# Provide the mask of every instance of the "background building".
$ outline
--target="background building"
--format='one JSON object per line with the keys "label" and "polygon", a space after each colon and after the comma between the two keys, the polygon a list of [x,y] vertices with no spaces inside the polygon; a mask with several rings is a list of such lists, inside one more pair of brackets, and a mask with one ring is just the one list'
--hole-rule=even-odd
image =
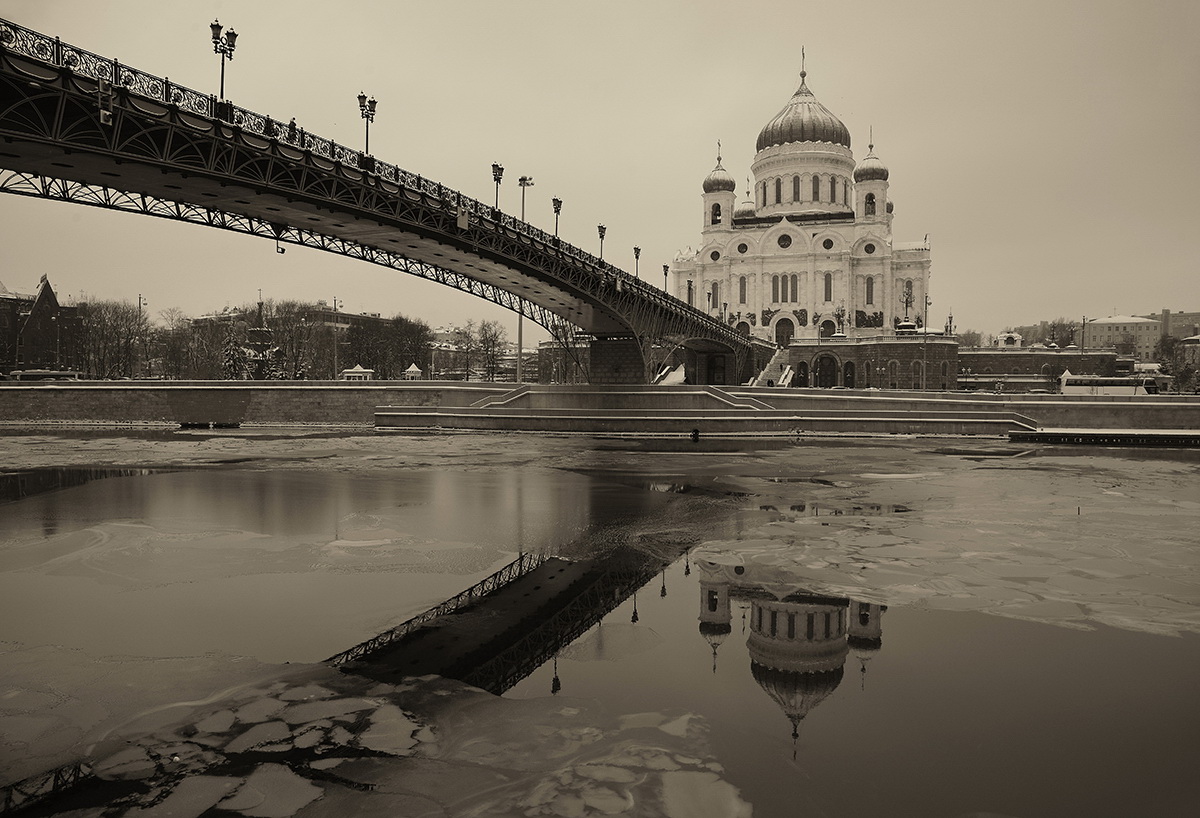
{"label": "background building", "polygon": [[22,370],[76,371],[81,365],[79,350],[80,346],[81,320],[79,308],[60,304],[47,276],[42,275],[36,294],[26,294],[10,291],[0,281],[0,375]]}
{"label": "background building", "polygon": [[1164,308],[1158,315],[1144,315],[1139,317],[1159,320],[1161,335],[1166,336],[1172,336],[1182,339],[1200,335],[1200,312],[1174,312]]}
{"label": "background building", "polygon": [[1163,333],[1160,321],[1154,318],[1125,315],[1096,319],[1089,319],[1084,327],[1083,344],[1084,348],[1114,348],[1119,355],[1132,357],[1141,362],[1152,362],[1155,347]]}

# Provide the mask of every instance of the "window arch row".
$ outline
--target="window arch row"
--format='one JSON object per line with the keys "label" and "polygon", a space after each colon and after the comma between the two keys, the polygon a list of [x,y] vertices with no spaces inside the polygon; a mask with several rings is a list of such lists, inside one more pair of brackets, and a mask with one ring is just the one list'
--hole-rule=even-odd
{"label": "window arch row", "polygon": [[799,299],[799,275],[794,273],[788,274],[773,274],[771,278],[771,303],[797,303]]}

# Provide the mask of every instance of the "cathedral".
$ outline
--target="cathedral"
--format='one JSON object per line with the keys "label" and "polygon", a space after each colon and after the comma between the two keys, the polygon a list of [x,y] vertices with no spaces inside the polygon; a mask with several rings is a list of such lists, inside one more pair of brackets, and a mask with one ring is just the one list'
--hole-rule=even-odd
{"label": "cathedral", "polygon": [[[892,236],[893,203],[889,197],[889,170],[869,144],[866,156],[856,164],[847,127],[813,95],[801,70],[800,85],[785,106],[760,130],[745,197],[739,204],[735,179],[722,165],[721,156],[703,182],[701,250],[675,258],[670,289],[675,296],[749,334],[791,350],[773,371],[780,375],[790,366],[797,385],[834,386],[890,386],[894,388],[953,388],[952,365],[926,376],[926,365],[946,362],[945,349],[930,355],[924,325],[931,262],[928,242],[895,243]],[[924,355],[908,350],[869,348],[882,342],[911,341],[919,335],[927,348]],[[822,355],[802,351],[810,346],[833,350]]]}

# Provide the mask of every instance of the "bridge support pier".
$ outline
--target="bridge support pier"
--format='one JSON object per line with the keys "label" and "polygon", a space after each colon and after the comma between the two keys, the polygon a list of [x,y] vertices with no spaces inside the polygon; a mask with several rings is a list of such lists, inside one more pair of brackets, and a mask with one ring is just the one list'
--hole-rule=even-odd
{"label": "bridge support pier", "polygon": [[591,384],[646,384],[645,370],[641,348],[635,337],[597,337],[590,343],[589,379]]}

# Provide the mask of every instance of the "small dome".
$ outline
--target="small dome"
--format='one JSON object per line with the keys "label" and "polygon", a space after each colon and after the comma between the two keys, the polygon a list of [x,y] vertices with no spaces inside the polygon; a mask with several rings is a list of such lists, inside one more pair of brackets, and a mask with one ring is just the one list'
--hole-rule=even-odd
{"label": "small dome", "polygon": [[703,183],[703,192],[707,194],[721,191],[734,192],[736,189],[736,183],[732,176],[725,170],[721,164],[720,156],[718,156],[717,163],[714,169],[708,174]]}
{"label": "small dome", "polygon": [[873,144],[871,144],[867,155],[856,167],[853,174],[855,182],[878,181],[887,181],[889,177],[889,169],[873,154]]}
{"label": "small dome", "polygon": [[746,197],[736,208],[733,215],[734,219],[754,218],[757,214],[755,205],[751,196],[750,190],[746,190]]}
{"label": "small dome", "polygon": [[761,130],[757,140],[757,152],[772,146],[800,142],[818,142],[840,144],[850,149],[851,143],[849,131],[841,121],[818,101],[807,87],[805,80],[806,72],[801,71],[801,84],[784,108]]}

